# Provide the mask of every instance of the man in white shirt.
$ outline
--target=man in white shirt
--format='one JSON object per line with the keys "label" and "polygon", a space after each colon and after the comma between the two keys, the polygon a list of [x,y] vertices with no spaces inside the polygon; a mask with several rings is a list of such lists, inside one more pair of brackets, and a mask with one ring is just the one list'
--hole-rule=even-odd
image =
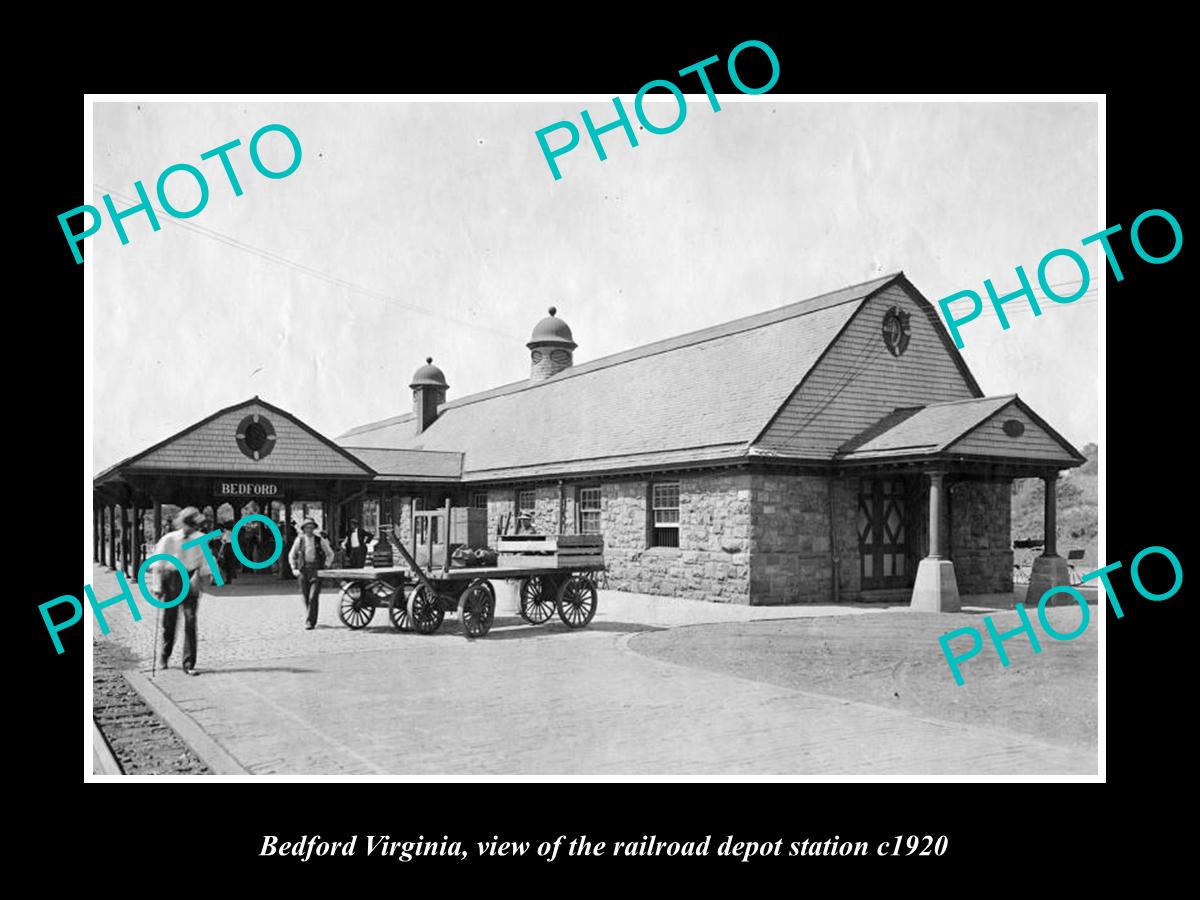
{"label": "man in white shirt", "polygon": [[[205,523],[205,518],[196,507],[186,507],[175,518],[176,530],[166,533],[156,544],[153,553],[170,555],[180,560],[188,572],[189,583],[187,595],[182,601],[163,610],[161,621],[161,640],[160,663],[162,670],[167,668],[175,641],[179,610],[181,606],[184,614],[184,644],[182,670],[186,675],[197,675],[194,669],[197,653],[197,618],[202,568],[206,562],[203,542],[196,542],[185,549],[184,545],[200,537]],[[182,577],[178,568],[168,562],[156,562],[151,568],[156,584],[153,592],[160,601],[171,602],[183,592]],[[210,567],[208,578],[212,579]]]}
{"label": "man in white shirt", "polygon": [[318,616],[320,581],[316,574],[318,570],[332,564],[334,555],[331,545],[326,539],[316,533],[317,523],[311,518],[306,518],[301,525],[301,533],[297,537],[289,553],[289,561],[293,574],[298,578],[300,591],[307,608],[306,629],[311,630],[315,627]]}

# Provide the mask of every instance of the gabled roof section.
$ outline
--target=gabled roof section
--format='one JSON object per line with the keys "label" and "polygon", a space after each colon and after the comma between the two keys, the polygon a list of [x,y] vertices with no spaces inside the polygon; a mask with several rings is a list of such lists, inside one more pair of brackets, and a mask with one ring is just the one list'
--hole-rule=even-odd
{"label": "gabled roof section", "polygon": [[413,413],[409,412],[352,428],[338,436],[336,440],[343,443],[343,446],[348,446],[353,443],[351,439],[358,435],[389,428],[393,426],[414,421]]}
{"label": "gabled roof section", "polygon": [[[586,375],[600,370],[728,336],[750,331],[842,304],[863,300],[896,279],[903,278],[903,273],[894,273],[883,277],[770,310],[572,366],[550,378],[535,382],[528,379],[484,391],[448,402],[439,407],[439,413],[522,391],[539,389],[543,386]],[[347,444],[352,437],[412,421],[412,413],[407,413],[348,429],[336,439]]]}
{"label": "gabled roof section", "polygon": [[932,302],[901,272],[897,280],[900,285],[918,302],[924,305],[928,314],[937,325],[935,332],[940,341],[953,360],[963,378],[977,397],[984,397],[984,392],[969,369],[960,351],[955,345],[948,331],[944,325],[942,316]]}
{"label": "gabled roof section", "polygon": [[1009,403],[1016,395],[1002,396],[934,404],[923,407],[900,408],[888,415],[866,431],[839,448],[838,457],[844,459],[868,456],[876,457],[885,455],[919,453],[924,454],[941,451]]}
{"label": "gabled roof section", "polygon": [[[752,456],[832,461],[840,447],[900,405],[915,408],[985,396],[946,332],[939,315],[926,298],[901,274],[860,303],[851,316],[755,438]],[[883,327],[893,309],[906,318],[908,341],[898,354],[887,348]]]}
{"label": "gabled roof section", "polygon": [[433,425],[417,435],[410,415],[395,417],[350,430],[338,439],[356,448],[372,447],[464,452],[464,480],[485,472],[496,478],[572,471],[584,466],[589,472],[625,468],[646,457],[698,461],[698,448],[720,447],[722,458],[728,458],[729,446],[747,446],[865,299],[902,276],[891,275],[775,309],[571,367],[547,380],[519,382],[443,404]]}
{"label": "gabled roof section", "polygon": [[[321,475],[371,478],[375,473],[371,467],[288,412],[256,397],[222,409],[150,447],[111,466],[95,476],[94,481],[101,482],[119,476],[119,472],[182,471],[268,475]],[[271,453],[258,460],[245,456],[238,447],[236,429],[242,418],[257,413],[271,422],[276,434],[275,444]]]}
{"label": "gabled roof section", "polygon": [[927,405],[923,407],[897,409],[840,448],[836,458],[843,462],[880,461],[894,458],[939,456],[954,457],[986,457],[1035,463],[1051,463],[1064,466],[1078,465],[1085,461],[1082,454],[1050,427],[1015,394]]}
{"label": "gabled roof section", "polygon": [[443,483],[461,481],[464,454],[458,452],[422,451],[414,450],[347,447],[350,452],[377,471],[375,481],[398,481],[415,482],[426,481]]}
{"label": "gabled roof section", "polygon": [[[946,448],[946,453],[978,456],[1013,457],[1060,462],[1065,466],[1077,466],[1087,461],[1085,456],[1018,397],[1014,396],[1011,402],[972,428]],[[1008,432],[1014,422],[1023,427],[1019,435]]]}

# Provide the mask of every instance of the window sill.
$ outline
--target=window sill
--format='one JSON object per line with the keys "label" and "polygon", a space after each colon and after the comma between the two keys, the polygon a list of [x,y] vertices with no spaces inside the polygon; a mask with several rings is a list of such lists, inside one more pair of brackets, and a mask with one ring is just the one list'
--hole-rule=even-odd
{"label": "window sill", "polygon": [[674,547],[655,546],[653,547],[649,547],[642,551],[644,554],[667,555],[679,554],[683,552],[682,548]]}

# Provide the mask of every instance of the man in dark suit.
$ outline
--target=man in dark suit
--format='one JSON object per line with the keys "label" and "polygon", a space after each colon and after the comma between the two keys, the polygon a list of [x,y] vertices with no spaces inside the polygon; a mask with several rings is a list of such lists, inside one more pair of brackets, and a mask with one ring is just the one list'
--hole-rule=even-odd
{"label": "man in dark suit", "polygon": [[[290,520],[285,524],[284,537],[284,546],[290,549],[295,543],[298,533],[294,520]],[[283,567],[285,577],[294,578],[288,566]]]}
{"label": "man in dark suit", "polygon": [[372,533],[361,528],[357,519],[353,518],[350,521],[350,531],[341,544],[346,553],[347,567],[352,568],[359,568],[364,567],[367,553],[367,544],[375,537]]}

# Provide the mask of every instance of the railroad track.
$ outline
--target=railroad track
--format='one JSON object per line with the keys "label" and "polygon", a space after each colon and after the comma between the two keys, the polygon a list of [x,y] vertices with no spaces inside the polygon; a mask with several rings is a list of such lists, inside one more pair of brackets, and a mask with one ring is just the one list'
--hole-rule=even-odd
{"label": "railroad track", "polygon": [[93,718],[93,775],[123,775],[124,773],[119,763],[116,759],[106,739]]}
{"label": "railroad track", "polygon": [[[194,752],[145,702],[124,678],[122,672],[136,662],[123,648],[110,642],[95,641],[93,647],[93,756],[96,774],[211,774],[210,770]],[[103,767],[117,771],[100,771]]]}

